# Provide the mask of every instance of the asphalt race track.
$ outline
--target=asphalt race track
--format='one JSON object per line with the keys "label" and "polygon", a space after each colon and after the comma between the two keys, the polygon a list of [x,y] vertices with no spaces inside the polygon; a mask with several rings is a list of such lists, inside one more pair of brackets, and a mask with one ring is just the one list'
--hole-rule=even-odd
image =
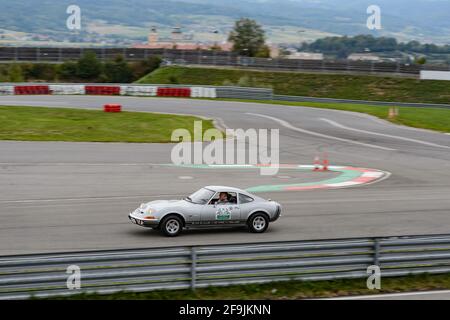
{"label": "asphalt race track", "polygon": [[319,181],[331,177],[335,173],[324,173],[280,171],[277,176],[263,177],[252,171],[213,169],[172,168],[158,165],[170,163],[171,144],[70,143],[58,142],[30,142],[0,141],[0,255],[51,252],[181,245],[229,243],[349,237],[440,233],[450,233],[450,135],[398,126],[369,116],[341,111],[260,104],[186,99],[85,96],[2,96],[0,105],[16,105],[90,108],[100,109],[104,103],[121,103],[126,110],[200,115],[217,120],[220,125],[232,128],[280,128],[280,162],[288,164],[312,164],[315,155],[326,150],[332,164],[379,169],[392,173],[389,178],[378,183],[352,188],[293,192],[263,193],[262,196],[280,202],[284,209],[281,219],[272,225],[265,234],[255,235],[241,229],[205,230],[189,230],[177,238],[167,238],[152,230],[137,227],[128,221],[127,214],[143,202],[158,199],[182,198],[204,185],[228,185],[245,188],[256,185]]}

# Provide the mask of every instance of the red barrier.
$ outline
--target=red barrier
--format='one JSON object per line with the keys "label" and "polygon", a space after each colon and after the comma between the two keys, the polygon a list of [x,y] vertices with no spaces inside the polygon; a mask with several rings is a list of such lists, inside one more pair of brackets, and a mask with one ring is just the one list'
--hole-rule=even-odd
{"label": "red barrier", "polygon": [[163,88],[159,87],[157,90],[157,96],[166,97],[190,97],[191,95],[191,89],[189,88]]}
{"label": "red barrier", "polygon": [[108,104],[104,105],[104,112],[121,112],[121,105],[117,104]]}
{"label": "red barrier", "polygon": [[85,86],[85,93],[89,95],[120,95],[120,86]]}
{"label": "red barrier", "polygon": [[14,87],[14,94],[17,95],[39,95],[37,94],[47,95],[51,93],[48,85],[20,85]]}

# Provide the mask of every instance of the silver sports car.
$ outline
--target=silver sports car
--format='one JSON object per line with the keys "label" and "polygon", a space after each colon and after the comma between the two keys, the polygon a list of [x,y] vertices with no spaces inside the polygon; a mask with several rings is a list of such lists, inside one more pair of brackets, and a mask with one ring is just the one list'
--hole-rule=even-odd
{"label": "silver sports car", "polygon": [[173,237],[179,235],[183,228],[206,227],[241,226],[247,226],[250,231],[256,233],[262,233],[266,231],[270,222],[276,221],[280,217],[281,211],[281,205],[276,202],[258,197],[247,192],[236,188],[221,186],[208,186],[201,189],[182,200],[164,200],[154,201],[143,204],[133,212],[129,214],[129,218],[133,223],[143,227],[147,227],[160,230],[167,236]]}

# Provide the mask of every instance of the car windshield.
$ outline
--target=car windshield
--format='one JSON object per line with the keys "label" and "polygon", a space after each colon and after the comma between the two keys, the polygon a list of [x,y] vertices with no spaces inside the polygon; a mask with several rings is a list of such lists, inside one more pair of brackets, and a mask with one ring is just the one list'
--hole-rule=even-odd
{"label": "car windshield", "polygon": [[202,188],[186,198],[186,200],[197,204],[206,204],[214,194],[215,192],[211,190],[203,188]]}

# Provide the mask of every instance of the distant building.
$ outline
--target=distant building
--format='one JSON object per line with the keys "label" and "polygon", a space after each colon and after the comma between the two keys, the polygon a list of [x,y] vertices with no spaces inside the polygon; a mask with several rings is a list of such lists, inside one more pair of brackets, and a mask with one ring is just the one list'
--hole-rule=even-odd
{"label": "distant building", "polygon": [[322,60],[324,59],[324,55],[321,53],[300,52],[291,52],[291,54],[287,55],[286,58],[291,59],[314,60]]}
{"label": "distant building", "polygon": [[[224,41],[224,42],[205,43],[193,40],[193,36],[183,34],[183,33],[180,27],[173,27],[170,37],[160,37],[159,33],[156,27],[152,26],[148,38],[148,42],[145,44],[138,44],[133,46],[136,48],[161,49],[199,50],[197,49],[205,50],[218,49],[222,51],[231,51],[233,47],[232,43]],[[279,57],[279,51],[278,47],[273,45],[269,45],[272,57]]]}
{"label": "distant building", "polygon": [[370,53],[353,53],[348,56],[347,59],[353,61],[370,61],[379,62],[383,60],[380,57]]}
{"label": "distant building", "polygon": [[222,44],[206,44],[196,41],[194,41],[192,36],[188,35],[184,35],[180,27],[173,27],[170,37],[161,37],[156,27],[154,25],[149,32],[147,44],[140,44],[133,46],[136,48],[163,49],[170,49],[193,50],[200,49],[207,50],[213,47],[221,47],[223,51],[229,48],[226,45]]}

